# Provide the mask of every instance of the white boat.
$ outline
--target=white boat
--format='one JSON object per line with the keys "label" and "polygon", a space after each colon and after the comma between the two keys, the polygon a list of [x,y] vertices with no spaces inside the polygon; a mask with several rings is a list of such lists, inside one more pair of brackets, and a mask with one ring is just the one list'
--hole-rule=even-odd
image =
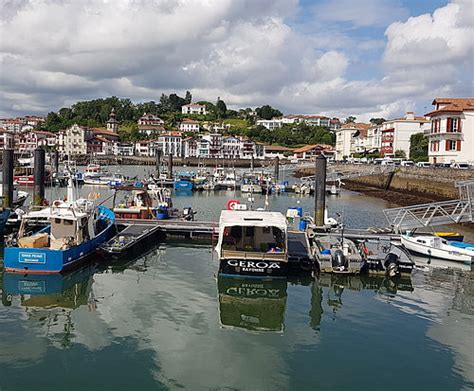
{"label": "white boat", "polygon": [[[18,190],[17,185],[18,184],[14,183],[13,190],[13,207],[22,207],[29,196],[29,193],[25,191]],[[3,200],[3,184],[0,183],[0,200]]]}
{"label": "white boat", "polygon": [[220,264],[220,273],[226,275],[236,275],[266,277],[286,277],[288,269],[288,246],[287,223],[284,215],[278,212],[237,210],[225,210],[221,212],[219,224],[219,237],[216,250]]}
{"label": "white boat", "polygon": [[405,248],[412,252],[424,255],[428,257],[460,262],[471,263],[474,258],[474,252],[468,248],[459,248],[452,245],[446,240],[440,237],[434,235],[422,234],[416,235],[410,234],[408,235],[401,235],[401,242]]}
{"label": "white boat", "polygon": [[244,193],[262,193],[262,188],[257,179],[254,175],[250,174],[244,174],[243,178],[242,179],[241,192]]}

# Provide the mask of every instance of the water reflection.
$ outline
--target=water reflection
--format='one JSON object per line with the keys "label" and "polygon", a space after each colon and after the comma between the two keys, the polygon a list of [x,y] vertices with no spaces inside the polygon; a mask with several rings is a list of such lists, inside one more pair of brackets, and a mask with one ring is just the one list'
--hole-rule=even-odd
{"label": "water reflection", "polygon": [[287,281],[282,279],[267,280],[251,279],[244,279],[219,276],[218,281],[219,305],[221,325],[225,327],[234,327],[257,331],[272,331],[281,332],[284,328],[284,319],[287,297]]}

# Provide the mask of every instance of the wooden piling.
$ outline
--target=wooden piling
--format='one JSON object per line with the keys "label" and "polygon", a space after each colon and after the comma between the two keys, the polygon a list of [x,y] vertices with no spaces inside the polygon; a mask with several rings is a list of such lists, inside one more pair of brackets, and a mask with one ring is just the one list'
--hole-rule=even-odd
{"label": "wooden piling", "polygon": [[34,183],[33,200],[33,204],[36,206],[42,205],[45,195],[45,150],[41,148],[37,148],[34,152]]}
{"label": "wooden piling", "polygon": [[325,202],[326,178],[326,172],[327,162],[325,156],[321,154],[316,157],[315,163],[315,224],[318,226],[324,226]]}
{"label": "wooden piling", "polygon": [[9,148],[3,151],[3,208],[13,208],[13,185],[14,179],[13,181],[14,159],[14,150]]}

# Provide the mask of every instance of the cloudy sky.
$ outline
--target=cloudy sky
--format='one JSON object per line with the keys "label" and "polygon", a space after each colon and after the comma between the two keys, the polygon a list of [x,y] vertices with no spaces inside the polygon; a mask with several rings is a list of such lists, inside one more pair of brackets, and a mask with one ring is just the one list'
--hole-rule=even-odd
{"label": "cloudy sky", "polygon": [[158,100],[161,93],[191,91],[195,99],[215,101],[219,95],[232,108],[251,107],[269,103],[288,113],[318,113],[343,117],[352,114],[363,120],[375,116],[393,117],[409,110],[426,111],[435,96],[473,97],[474,51],[474,13],[473,0],[237,0],[1,0],[0,5],[0,116],[47,113],[81,100],[109,96],[130,97],[133,101]]}

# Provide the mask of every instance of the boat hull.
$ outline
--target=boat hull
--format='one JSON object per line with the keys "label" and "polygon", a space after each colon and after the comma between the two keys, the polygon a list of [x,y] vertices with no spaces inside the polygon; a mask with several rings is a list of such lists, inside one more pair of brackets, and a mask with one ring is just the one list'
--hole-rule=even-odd
{"label": "boat hull", "polygon": [[190,181],[183,180],[179,180],[174,183],[174,188],[177,190],[192,190],[194,186],[192,182]]}
{"label": "boat hull", "polygon": [[219,274],[224,275],[239,276],[252,277],[256,277],[260,278],[262,277],[285,278],[288,274],[288,261],[264,260],[234,259],[222,259],[220,262]]}
{"label": "boat hull", "polygon": [[419,254],[423,255],[427,257],[459,262],[470,263],[472,262],[473,258],[471,255],[463,254],[461,249],[456,249],[456,247],[452,246],[453,250],[441,248],[435,248],[431,246],[424,245],[420,243],[415,243],[411,240],[403,236],[402,235],[401,241],[404,247],[410,251]]}

